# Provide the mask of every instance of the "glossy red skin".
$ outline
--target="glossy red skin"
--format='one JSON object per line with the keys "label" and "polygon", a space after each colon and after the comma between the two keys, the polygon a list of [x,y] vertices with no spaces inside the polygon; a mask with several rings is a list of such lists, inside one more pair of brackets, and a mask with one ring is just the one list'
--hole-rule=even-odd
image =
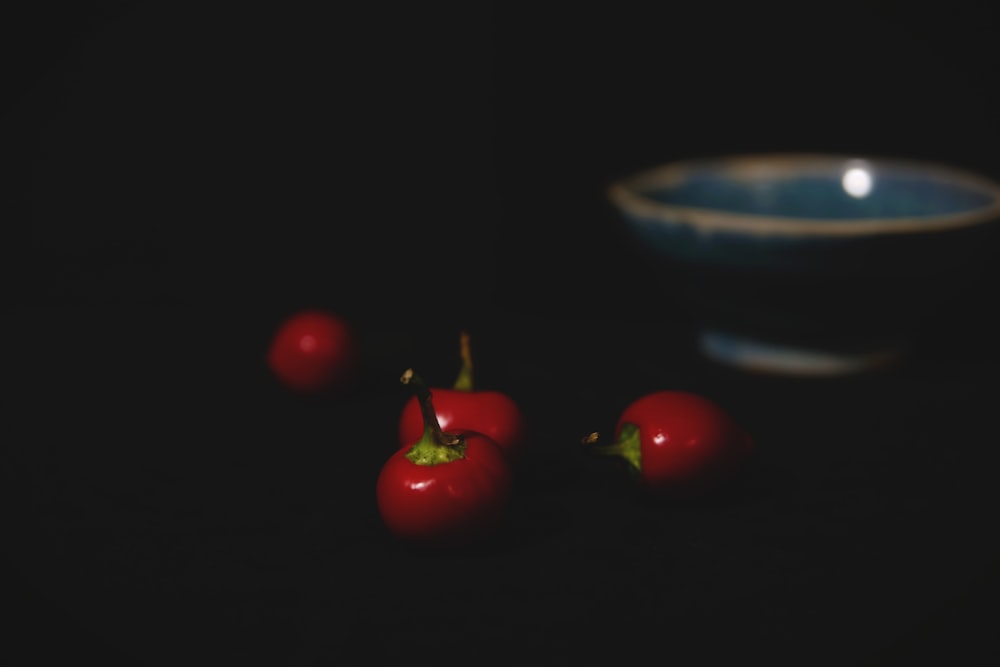
{"label": "glossy red skin", "polygon": [[496,531],[509,504],[512,492],[512,478],[510,464],[495,442],[480,433],[463,432],[466,439],[465,458],[432,466],[415,464],[406,458],[409,447],[397,450],[383,465],[376,483],[376,495],[379,512],[386,527],[393,536],[408,543],[426,547],[450,547],[470,545],[488,537]]}
{"label": "glossy red skin", "polygon": [[[468,391],[446,388],[433,388],[431,392],[436,415],[442,430],[451,431],[458,429],[474,431],[484,434],[498,444],[512,462],[523,453],[526,429],[524,414],[512,398],[501,392],[485,390]],[[400,417],[398,432],[400,445],[406,447],[421,437],[424,427],[419,401],[414,396],[405,404]]]}
{"label": "glossy red skin", "polygon": [[356,336],[350,324],[343,318],[335,314],[320,310],[305,310],[291,316],[281,323],[271,341],[267,355],[267,362],[270,369],[285,386],[297,392],[308,394],[342,390],[352,383],[357,368],[358,348]]}
{"label": "glossy red skin", "polygon": [[692,393],[677,391],[659,391],[640,397],[625,409],[617,422],[615,436],[617,440],[624,423],[634,423],[639,429],[641,458],[640,483],[644,489],[654,495],[695,495],[707,492],[724,482],[731,473],[753,453],[754,440],[728,413],[707,398]]}

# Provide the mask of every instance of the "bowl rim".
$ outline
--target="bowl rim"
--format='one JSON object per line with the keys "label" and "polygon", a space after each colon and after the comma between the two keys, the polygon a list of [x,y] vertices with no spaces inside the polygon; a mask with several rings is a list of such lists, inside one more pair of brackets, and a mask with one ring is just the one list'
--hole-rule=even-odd
{"label": "bowl rim", "polygon": [[[1000,184],[985,175],[955,165],[914,158],[900,158],[875,155],[832,153],[749,153],[682,159],[644,169],[611,182],[606,191],[607,197],[620,211],[640,217],[660,220],[669,224],[689,226],[704,231],[726,231],[757,235],[829,236],[846,237],[875,235],[925,233],[957,229],[1000,220]],[[643,194],[649,187],[676,185],[693,171],[709,169],[734,175],[738,178],[759,177],[762,172],[772,174],[809,171],[828,173],[832,166],[841,169],[850,164],[918,171],[942,180],[956,181],[990,196],[990,201],[979,207],[959,212],[920,216],[849,218],[827,218],[779,217],[767,214],[734,212],[695,206],[668,204]]]}

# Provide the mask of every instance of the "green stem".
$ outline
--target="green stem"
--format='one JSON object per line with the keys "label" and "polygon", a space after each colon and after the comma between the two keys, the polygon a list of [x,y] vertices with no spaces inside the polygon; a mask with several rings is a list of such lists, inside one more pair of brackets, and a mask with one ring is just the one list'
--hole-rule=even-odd
{"label": "green stem", "polygon": [[616,440],[609,444],[598,444],[599,435],[595,432],[583,438],[583,444],[587,446],[590,451],[596,454],[619,457],[625,460],[634,472],[639,472],[641,468],[641,443],[638,426],[631,423],[624,423]]}
{"label": "green stem", "polygon": [[401,382],[412,387],[420,406],[424,424],[424,433],[420,440],[414,444],[406,455],[409,460],[419,465],[433,465],[450,462],[464,457],[465,447],[465,439],[460,435],[443,432],[437,418],[430,390],[422,378],[414,373],[412,369],[406,369],[401,378]]}
{"label": "green stem", "polygon": [[460,354],[462,361],[462,365],[456,380],[453,385],[453,389],[463,391],[473,391],[474,387],[474,373],[470,347],[470,336],[466,331],[462,331],[460,335]]}

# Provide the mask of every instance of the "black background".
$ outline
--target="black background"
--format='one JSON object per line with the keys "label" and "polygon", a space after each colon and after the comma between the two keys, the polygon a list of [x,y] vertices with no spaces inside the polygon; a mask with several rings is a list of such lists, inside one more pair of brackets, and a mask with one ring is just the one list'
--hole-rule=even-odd
{"label": "black background", "polygon": [[[990,649],[1000,550],[991,523],[996,505],[991,276],[944,306],[911,364],[868,378],[808,382],[749,376],[708,365],[687,347],[687,320],[633,254],[602,197],[607,182],[636,169],[683,157],[758,151],[808,150],[918,157],[958,164],[1000,179],[997,23],[985,4],[801,3],[797,11],[751,3],[685,5],[628,1],[589,5],[404,4],[80,2],[4,9],[3,153],[8,163],[7,325],[5,472],[11,566],[9,647],[34,656],[12,664],[48,664],[56,656],[97,657],[134,665],[254,661],[283,665],[475,660],[552,664],[580,660],[759,658],[782,664],[915,664],[922,658],[972,664],[973,653]],[[521,474],[519,499],[502,548],[484,555],[446,557],[409,554],[385,538],[372,503],[373,479],[391,447],[396,412],[406,397],[396,379],[411,364],[437,385],[453,379],[458,328],[473,331],[481,383],[516,394],[530,417],[538,454]],[[695,506],[649,507],[636,498],[618,470],[587,458],[574,445],[583,433],[610,429],[621,408],[644,391],[667,387],[699,390],[729,407],[756,434],[761,456],[728,495]],[[363,336],[366,374],[354,392],[335,401],[297,399],[273,382],[262,363],[263,350],[280,318],[310,304],[349,316]]]}

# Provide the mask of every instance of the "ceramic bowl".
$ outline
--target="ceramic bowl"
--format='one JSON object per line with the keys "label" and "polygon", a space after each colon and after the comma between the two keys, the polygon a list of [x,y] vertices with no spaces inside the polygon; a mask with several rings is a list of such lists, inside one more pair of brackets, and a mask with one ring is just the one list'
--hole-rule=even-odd
{"label": "ceramic bowl", "polygon": [[996,255],[997,230],[1000,219],[1000,186],[988,177],[953,166],[906,159],[815,154],[762,154],[679,161],[625,177],[609,185],[608,196],[641,256],[652,264],[665,289],[695,313],[698,349],[714,360],[746,369],[783,374],[835,375],[879,368],[903,359],[920,328],[975,269]]}

